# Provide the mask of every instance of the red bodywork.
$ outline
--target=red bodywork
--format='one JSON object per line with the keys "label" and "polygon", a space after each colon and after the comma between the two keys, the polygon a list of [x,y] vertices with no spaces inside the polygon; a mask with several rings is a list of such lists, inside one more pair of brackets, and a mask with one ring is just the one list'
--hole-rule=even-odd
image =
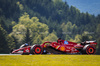
{"label": "red bodywork", "polygon": [[[55,53],[56,50],[57,51],[62,53],[60,54],[65,53],[63,54],[74,53],[83,53],[83,49],[86,53],[87,54],[95,54],[96,50],[95,48],[97,44],[95,41],[86,41],[82,43],[78,43],[80,44],[72,42],[63,40],[58,40],[58,42],[51,42],[47,41],[40,45],[34,44],[36,45],[24,47],[19,49],[17,49],[11,52],[12,53],[28,54],[44,54],[51,53]],[[55,51],[53,51],[54,49]],[[49,50],[50,49],[52,50]],[[57,55],[57,52],[56,53]]]}

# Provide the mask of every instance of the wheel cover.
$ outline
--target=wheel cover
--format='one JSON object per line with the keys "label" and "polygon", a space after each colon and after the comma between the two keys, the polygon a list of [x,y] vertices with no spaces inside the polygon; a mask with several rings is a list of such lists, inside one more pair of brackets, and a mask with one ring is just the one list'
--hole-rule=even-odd
{"label": "wheel cover", "polygon": [[41,48],[40,47],[36,47],[35,49],[35,53],[38,54],[42,53],[41,52]]}

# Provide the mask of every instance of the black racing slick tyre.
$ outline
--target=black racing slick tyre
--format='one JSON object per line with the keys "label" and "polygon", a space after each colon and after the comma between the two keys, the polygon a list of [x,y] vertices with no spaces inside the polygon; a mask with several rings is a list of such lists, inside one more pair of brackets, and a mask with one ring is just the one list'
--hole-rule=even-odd
{"label": "black racing slick tyre", "polygon": [[43,52],[43,50],[40,45],[33,45],[31,48],[31,54],[42,54]]}
{"label": "black racing slick tyre", "polygon": [[90,45],[85,45],[87,46],[84,46],[83,50],[83,54],[89,54],[87,55],[94,54],[96,53],[96,48],[95,47]]}

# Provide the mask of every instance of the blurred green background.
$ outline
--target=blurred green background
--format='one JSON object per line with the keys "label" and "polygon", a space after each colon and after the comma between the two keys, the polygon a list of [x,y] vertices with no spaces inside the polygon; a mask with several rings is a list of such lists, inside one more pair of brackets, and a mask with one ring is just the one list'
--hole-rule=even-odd
{"label": "blurred green background", "polygon": [[17,48],[24,43],[29,43],[30,45],[37,44],[41,44],[46,41],[55,41],[60,37],[64,40],[71,41],[79,43],[88,40],[97,40],[98,45],[97,46],[97,54],[100,54],[100,14],[99,14],[96,16],[91,14],[87,12],[80,12],[80,10],[73,6],[69,6],[69,5],[66,0],[65,2],[61,0],[0,0],[0,53],[9,53],[11,49]]}

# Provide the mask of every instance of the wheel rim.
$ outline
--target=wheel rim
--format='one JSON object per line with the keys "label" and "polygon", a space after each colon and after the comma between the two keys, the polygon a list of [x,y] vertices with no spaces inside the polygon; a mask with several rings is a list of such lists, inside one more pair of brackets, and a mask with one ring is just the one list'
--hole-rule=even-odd
{"label": "wheel rim", "polygon": [[88,49],[89,53],[94,53],[94,49],[92,48],[90,48]]}
{"label": "wheel rim", "polygon": [[41,48],[40,47],[36,47],[35,49],[35,53],[38,54],[42,53],[41,52]]}
{"label": "wheel rim", "polygon": [[89,47],[86,52],[88,53],[86,54],[95,54],[95,49],[93,47]]}

